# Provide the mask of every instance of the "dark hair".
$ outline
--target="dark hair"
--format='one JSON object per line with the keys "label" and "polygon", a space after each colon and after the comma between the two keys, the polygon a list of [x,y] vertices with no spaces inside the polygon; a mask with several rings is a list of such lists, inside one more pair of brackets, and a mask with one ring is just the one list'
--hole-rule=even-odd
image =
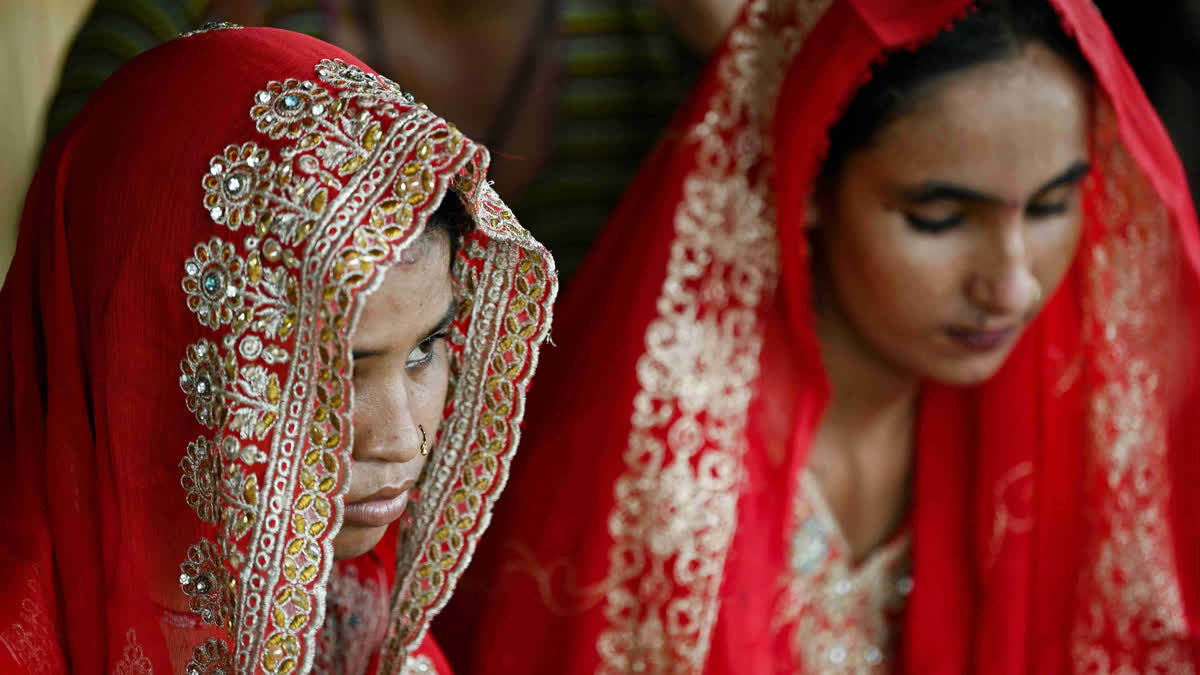
{"label": "dark hair", "polygon": [[1088,79],[1092,78],[1090,66],[1074,41],[1066,34],[1055,11],[1046,0],[982,0],[967,16],[926,43],[912,50],[898,50],[887,55],[886,61],[874,67],[869,81],[853,96],[842,115],[830,130],[828,151],[820,174],[822,182],[836,178],[849,154],[870,142],[884,126],[904,113],[923,94],[924,88],[940,78],[967,67],[1012,58],[1031,42],[1041,43],[1066,60]]}
{"label": "dark hair", "polygon": [[473,228],[473,222],[462,203],[461,199],[456,191],[448,190],[439,205],[426,221],[426,232],[441,231],[445,232],[449,240],[450,250],[450,259],[453,260],[456,255],[464,237],[470,233]]}

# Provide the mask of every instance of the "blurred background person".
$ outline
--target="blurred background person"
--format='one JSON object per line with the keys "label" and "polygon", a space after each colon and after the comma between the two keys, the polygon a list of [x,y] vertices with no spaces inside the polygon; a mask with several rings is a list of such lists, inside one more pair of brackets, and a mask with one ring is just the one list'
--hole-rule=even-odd
{"label": "blurred background person", "polygon": [[[742,0],[502,0],[470,2],[375,0],[9,0],[0,11],[8,86],[0,129],[6,149],[0,169],[0,189],[22,195],[41,147],[74,115],[90,93],[124,61],[154,45],[208,21],[224,20],[246,25],[270,25],[307,33],[362,53],[436,109],[462,121],[461,127],[493,148],[496,186],[530,227],[555,253],[566,283],[633,174],[740,7]],[[1097,0],[1172,135],[1195,190],[1200,181],[1200,59],[1200,2],[1166,0],[1149,5],[1117,0]],[[0,211],[0,280],[12,253],[21,199],[13,198]]]}
{"label": "blurred background person", "polygon": [[43,146],[45,111],[59,80],[59,72],[67,49],[91,5],[91,0],[8,0],[0,4],[0,60],[4,65],[0,70],[0,87],[5,93],[0,103],[0,192],[4,196],[0,201],[0,282],[2,282],[15,247],[18,224],[24,196]]}
{"label": "blurred background person", "polygon": [[[740,0],[498,0],[472,2],[361,0],[189,0],[98,0],[71,45],[47,118],[46,136],[52,136],[73,117],[91,92],[124,61],[152,46],[209,21],[220,20],[246,25],[270,25],[315,35],[360,55],[492,149],[495,186],[522,216],[523,223],[554,249],[564,280],[568,279],[630,178],[687,91],[708,50],[720,39],[740,5]],[[30,158],[13,172],[13,188],[23,192],[22,178],[42,142],[42,132],[23,132]],[[55,67],[44,66],[26,76],[48,90],[53,89]],[[14,232],[18,203],[4,222],[5,236]],[[60,31],[70,35],[72,24],[64,18]],[[0,254],[6,265],[10,244]]]}

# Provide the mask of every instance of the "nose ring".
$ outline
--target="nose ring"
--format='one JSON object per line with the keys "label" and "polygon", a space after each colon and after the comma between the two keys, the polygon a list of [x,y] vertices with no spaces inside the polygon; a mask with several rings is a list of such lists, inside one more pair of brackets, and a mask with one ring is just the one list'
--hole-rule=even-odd
{"label": "nose ring", "polygon": [[422,425],[418,425],[422,438],[420,446],[420,454],[423,456],[427,456],[429,452],[429,448],[425,432]]}

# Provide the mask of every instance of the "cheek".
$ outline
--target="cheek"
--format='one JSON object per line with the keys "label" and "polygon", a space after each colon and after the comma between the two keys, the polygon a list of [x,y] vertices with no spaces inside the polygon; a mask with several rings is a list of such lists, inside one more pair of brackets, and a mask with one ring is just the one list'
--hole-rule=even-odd
{"label": "cheek", "polygon": [[880,211],[873,214],[856,214],[839,222],[829,249],[831,267],[839,295],[856,317],[865,321],[873,317],[890,317],[895,320],[916,319],[929,314],[942,300],[953,295],[957,288],[956,262],[963,257],[951,236],[929,237],[912,232],[897,214]]}
{"label": "cheek", "polygon": [[1034,230],[1032,238],[1034,249],[1036,275],[1048,298],[1061,281],[1070,267],[1078,250],[1082,232],[1082,217],[1077,215],[1069,221],[1039,230]]}
{"label": "cheek", "polygon": [[432,417],[440,422],[449,388],[449,367],[448,352],[444,342],[439,342],[431,362],[412,379],[412,396],[415,414],[424,420],[428,420]]}

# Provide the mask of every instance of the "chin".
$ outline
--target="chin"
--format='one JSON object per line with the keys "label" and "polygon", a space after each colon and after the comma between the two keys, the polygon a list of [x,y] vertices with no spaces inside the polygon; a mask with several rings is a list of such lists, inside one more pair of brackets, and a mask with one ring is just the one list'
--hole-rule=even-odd
{"label": "chin", "polygon": [[351,525],[345,525],[335,538],[333,544],[335,560],[343,560],[357,557],[366,553],[374,548],[382,538],[386,531],[386,526],[380,527],[362,527]]}
{"label": "chin", "polygon": [[924,378],[949,386],[968,387],[979,385],[991,379],[1001,368],[1007,359],[1010,350],[1004,350],[1003,354],[993,355],[982,355],[961,359],[943,360],[925,369]]}

